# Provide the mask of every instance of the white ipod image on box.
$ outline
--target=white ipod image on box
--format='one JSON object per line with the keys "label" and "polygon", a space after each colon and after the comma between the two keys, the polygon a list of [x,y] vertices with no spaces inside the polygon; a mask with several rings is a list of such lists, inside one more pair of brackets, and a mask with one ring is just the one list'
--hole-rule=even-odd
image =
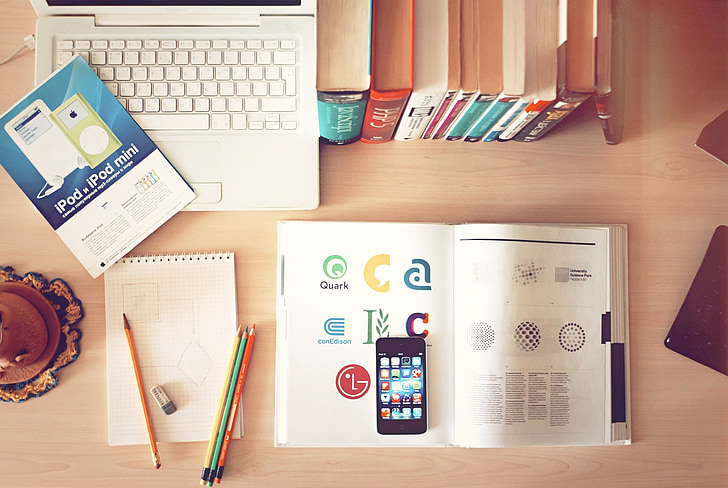
{"label": "white ipod image on box", "polygon": [[57,124],[84,158],[90,167],[94,168],[104,161],[108,156],[121,147],[121,142],[81,94],[75,93],[52,112],[52,116]]}
{"label": "white ipod image on box", "polygon": [[63,184],[65,177],[75,170],[84,166],[86,161],[76,148],[68,139],[61,129],[53,121],[50,110],[42,100],[38,99],[32,102],[27,108],[5,125],[5,129],[12,139],[44,179],[46,183],[36,196],[40,199],[58,190]]}

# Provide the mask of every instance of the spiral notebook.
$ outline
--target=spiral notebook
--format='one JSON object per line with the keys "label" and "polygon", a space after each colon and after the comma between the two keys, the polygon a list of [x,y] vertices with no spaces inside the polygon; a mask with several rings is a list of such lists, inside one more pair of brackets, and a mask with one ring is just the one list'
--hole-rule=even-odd
{"label": "spiral notebook", "polygon": [[[208,441],[224,379],[229,354],[237,329],[234,253],[210,253],[205,254],[163,255],[123,258],[104,274],[105,287],[107,351],[108,429],[110,445],[146,444],[148,440],[143,413],[123,324],[124,313],[132,329],[152,424],[158,442]],[[159,408],[149,389],[156,385],[161,385],[178,409],[168,416]],[[242,434],[242,410],[233,435],[238,439]]]}

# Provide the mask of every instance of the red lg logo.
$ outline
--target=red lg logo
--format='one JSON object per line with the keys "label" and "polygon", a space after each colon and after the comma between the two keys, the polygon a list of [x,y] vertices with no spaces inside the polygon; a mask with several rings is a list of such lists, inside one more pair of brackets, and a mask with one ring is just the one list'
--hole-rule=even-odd
{"label": "red lg logo", "polygon": [[338,373],[336,379],[336,387],[340,394],[346,398],[351,399],[356,399],[360,398],[366,394],[370,386],[370,377],[368,371],[360,365],[352,364],[342,368]]}

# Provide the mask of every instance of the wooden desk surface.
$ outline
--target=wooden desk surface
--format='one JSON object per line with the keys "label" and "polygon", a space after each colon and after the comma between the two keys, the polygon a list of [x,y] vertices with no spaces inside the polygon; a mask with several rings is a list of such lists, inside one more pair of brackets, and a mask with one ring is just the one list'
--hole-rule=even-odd
{"label": "wooden desk surface", "polygon": [[[693,147],[701,128],[728,107],[728,5],[724,2],[639,1],[630,19],[626,137],[618,146],[605,145],[593,109],[582,110],[539,143],[468,144],[425,141],[321,148],[321,208],[312,212],[182,212],[141,244],[134,253],[230,250],[237,254],[239,321],[257,324],[259,334],[244,397],[246,438],[234,443],[223,482],[232,486],[508,486],[636,486],[715,487],[728,485],[728,378],[668,350],[661,344],[691,283],[715,226],[728,223],[728,167]],[[429,221],[625,223],[629,225],[630,338],[633,445],[614,447],[495,449],[285,449],[273,447],[276,227],[278,219]],[[162,470],[152,470],[147,446],[109,447],[107,443],[104,300],[103,278],[92,280],[4,171],[0,169],[0,265],[13,266],[18,274],[34,271],[67,280],[83,303],[81,354],[77,361],[61,371],[59,385],[45,396],[19,404],[0,404],[0,486],[48,487],[150,486],[161,487],[197,486],[206,443],[161,444]],[[25,0],[0,0],[0,58],[21,45],[23,37],[34,32],[35,14]],[[0,68],[0,113],[33,88],[33,53],[28,53]]]}

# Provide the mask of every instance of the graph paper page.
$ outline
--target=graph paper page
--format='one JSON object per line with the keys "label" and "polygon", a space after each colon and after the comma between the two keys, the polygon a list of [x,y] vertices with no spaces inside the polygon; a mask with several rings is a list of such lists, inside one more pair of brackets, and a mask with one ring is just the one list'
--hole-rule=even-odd
{"label": "graph paper page", "polygon": [[[105,272],[107,355],[108,422],[110,445],[148,444],[144,418],[123,323],[123,314],[127,316],[133,335],[153,429],[158,442],[205,441],[209,439],[237,326],[234,260],[232,253],[126,257]],[[166,416],[148,390],[155,385],[161,385],[177,408],[176,412]],[[240,410],[233,436],[238,439],[242,434],[242,410]]]}

